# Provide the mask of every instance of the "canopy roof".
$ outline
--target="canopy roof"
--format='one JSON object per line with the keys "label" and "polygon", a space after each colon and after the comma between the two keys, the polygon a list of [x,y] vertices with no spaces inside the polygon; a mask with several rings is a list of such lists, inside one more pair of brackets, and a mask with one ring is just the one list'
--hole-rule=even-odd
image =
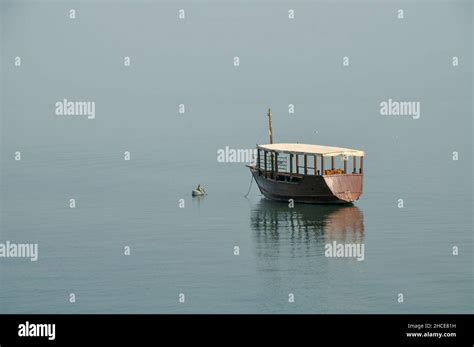
{"label": "canopy roof", "polygon": [[336,147],[325,146],[308,144],[288,143],[275,143],[273,144],[257,145],[257,148],[268,151],[280,152],[294,154],[312,154],[331,157],[332,156],[339,156],[343,155],[348,156],[354,156],[361,157],[365,155],[363,151],[352,149]]}

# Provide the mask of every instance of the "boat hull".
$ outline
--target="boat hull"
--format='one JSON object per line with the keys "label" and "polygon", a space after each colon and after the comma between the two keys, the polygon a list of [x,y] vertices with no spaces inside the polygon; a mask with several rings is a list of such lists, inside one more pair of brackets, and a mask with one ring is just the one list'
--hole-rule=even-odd
{"label": "boat hull", "polygon": [[292,182],[267,178],[260,170],[260,172],[254,167],[250,167],[251,172],[261,192],[266,198],[277,201],[284,201],[288,202],[291,198],[295,202],[317,204],[349,204],[359,199],[363,190],[363,174],[357,174],[316,175],[297,175],[298,182]]}

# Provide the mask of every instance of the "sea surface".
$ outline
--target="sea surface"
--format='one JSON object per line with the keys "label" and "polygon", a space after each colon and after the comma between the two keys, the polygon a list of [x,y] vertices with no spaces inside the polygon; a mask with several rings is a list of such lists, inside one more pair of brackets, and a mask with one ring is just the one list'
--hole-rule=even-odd
{"label": "sea surface", "polygon": [[[468,1],[390,3],[346,1],[259,2],[233,1],[164,2],[156,1],[90,2],[3,1],[1,5],[1,217],[0,242],[38,243],[39,259],[0,258],[0,313],[474,313],[472,165],[472,4]],[[366,151],[363,197],[352,206],[289,205],[264,200],[254,181],[246,198],[251,179],[246,163],[221,163],[216,160],[219,148],[250,149],[268,142],[266,111],[272,107],[274,142],[298,142],[354,148]],[[420,118],[380,115],[380,103],[389,99],[420,102]],[[95,118],[55,115],[55,103],[64,99],[95,102]],[[326,243],[364,243],[365,259],[325,257]],[[191,191],[200,183],[209,194],[202,198],[191,198]],[[185,9],[185,19],[178,19],[178,9]],[[288,19],[288,9],[295,9],[295,19]],[[294,104],[295,114],[288,114],[288,104]],[[76,19],[69,18],[71,8],[76,9]],[[405,18],[396,18],[401,5]],[[124,66],[124,57],[130,57],[131,66]],[[69,208],[70,199],[76,199],[76,208]],[[16,56],[21,57],[21,66],[14,66]],[[21,161],[14,160],[16,151],[21,151]],[[458,57],[459,66],[452,66],[453,56]],[[179,104],[185,105],[185,113],[178,113]],[[123,160],[125,151],[130,152],[130,161]],[[234,57],[240,57],[240,66],[234,66]],[[350,66],[342,66],[347,55]]]}

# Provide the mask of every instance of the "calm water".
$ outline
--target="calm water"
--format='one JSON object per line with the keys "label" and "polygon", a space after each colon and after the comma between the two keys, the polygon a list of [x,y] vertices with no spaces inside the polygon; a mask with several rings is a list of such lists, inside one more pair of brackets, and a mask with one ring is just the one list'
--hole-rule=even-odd
{"label": "calm water", "polygon": [[[166,2],[76,3],[67,6],[48,2],[20,3],[2,3],[2,82],[1,241],[39,243],[39,261],[0,258],[0,313],[461,313],[473,312],[472,145],[472,6],[468,1],[404,4],[405,20],[396,20],[396,4],[301,2],[298,6],[287,3],[184,3],[186,20],[177,20],[178,6]],[[276,142],[302,142],[358,148],[366,151],[364,196],[352,207],[298,205],[292,210],[285,204],[265,201],[254,184],[246,200],[251,175],[243,163],[217,163],[218,148],[251,148],[266,141],[266,110],[271,105],[274,116],[274,134]],[[380,116],[379,103],[389,99],[421,102],[421,119]],[[55,116],[55,102],[65,99],[96,102],[96,119]],[[326,242],[364,242],[365,260],[326,258],[323,251]],[[199,182],[208,190],[208,197],[193,200],[189,193]],[[78,17],[72,21],[66,16],[73,5]],[[288,21],[288,7],[296,10],[295,20]],[[15,56],[22,56],[22,67],[13,67]],[[131,67],[123,67],[123,56],[131,56]],[[342,68],[342,56],[350,56],[350,66]],[[460,67],[451,66],[452,56],[459,56]],[[178,304],[178,293],[186,294],[186,304]],[[295,104],[296,114],[288,115],[288,103]],[[22,152],[22,161],[13,161],[15,150]],[[131,161],[123,161],[123,151],[131,151]],[[177,114],[180,103],[186,104],[186,114]],[[233,67],[233,56],[240,56],[241,66]],[[77,208],[69,209],[69,198],[76,198]],[[397,293],[404,293],[405,303],[397,304]],[[76,293],[76,304],[69,304],[69,293]],[[131,246],[131,256],[123,256],[124,246]],[[459,151],[459,161],[452,161],[452,151]],[[459,256],[452,256],[452,246],[459,246]],[[288,293],[295,293],[295,303],[288,303]],[[240,256],[233,256],[234,246],[240,246]],[[398,199],[404,199],[404,209],[397,208]],[[177,206],[181,198],[185,199],[185,209]]]}

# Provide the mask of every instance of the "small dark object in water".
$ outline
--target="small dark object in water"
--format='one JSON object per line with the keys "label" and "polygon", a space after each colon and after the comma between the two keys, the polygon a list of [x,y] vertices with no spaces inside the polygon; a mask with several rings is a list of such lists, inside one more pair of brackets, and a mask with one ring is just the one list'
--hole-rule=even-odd
{"label": "small dark object in water", "polygon": [[200,184],[199,184],[197,188],[192,191],[192,196],[202,196],[207,195],[207,194],[203,187],[202,188]]}

